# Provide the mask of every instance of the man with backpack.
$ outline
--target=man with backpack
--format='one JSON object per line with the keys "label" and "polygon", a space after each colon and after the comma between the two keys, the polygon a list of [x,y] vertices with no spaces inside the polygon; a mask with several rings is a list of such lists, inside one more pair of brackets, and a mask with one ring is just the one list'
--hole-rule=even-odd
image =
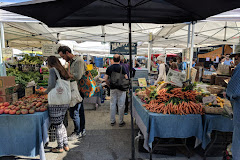
{"label": "man with backpack", "polygon": [[109,78],[110,86],[110,121],[112,126],[114,126],[116,122],[115,118],[116,112],[116,105],[118,105],[119,119],[119,127],[123,127],[125,125],[124,118],[124,112],[126,95],[126,91],[128,87],[129,83],[127,83],[127,79],[128,79],[127,73],[124,67],[120,65],[120,55],[116,54],[115,54],[113,58],[113,64],[109,67],[107,68],[105,77],[105,81],[108,81]]}

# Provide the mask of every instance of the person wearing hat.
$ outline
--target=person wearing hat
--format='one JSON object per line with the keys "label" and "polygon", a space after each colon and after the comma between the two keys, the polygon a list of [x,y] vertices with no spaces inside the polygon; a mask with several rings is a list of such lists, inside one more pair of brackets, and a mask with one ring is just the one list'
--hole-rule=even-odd
{"label": "person wearing hat", "polygon": [[158,56],[157,59],[157,61],[159,65],[159,71],[158,78],[154,85],[158,85],[156,84],[160,81],[165,81],[166,79],[166,65],[165,67],[166,63],[165,65],[166,61],[165,63],[166,59],[165,61],[165,56]]}
{"label": "person wearing hat", "polygon": [[230,57],[235,57],[235,61],[237,64],[230,81],[229,81],[226,92],[227,97],[231,102],[233,109],[233,123],[234,129],[233,133],[232,146],[232,155],[234,160],[236,159],[236,160],[240,158],[240,82],[239,84],[240,76],[240,63],[239,65],[240,59],[240,53],[236,53],[238,54],[234,54]]}

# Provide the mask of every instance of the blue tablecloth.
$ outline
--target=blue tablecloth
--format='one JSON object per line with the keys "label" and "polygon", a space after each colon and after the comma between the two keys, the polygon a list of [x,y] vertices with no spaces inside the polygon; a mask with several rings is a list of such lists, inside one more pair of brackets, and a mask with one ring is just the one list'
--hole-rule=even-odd
{"label": "blue tablecloth", "polygon": [[194,136],[198,138],[198,140],[202,141],[202,135],[203,131],[202,120],[201,115],[192,115],[194,114],[186,115],[173,115],[165,114],[167,115],[155,113],[150,112],[143,107],[142,108],[142,103],[140,99],[134,95],[133,98],[133,106],[134,118],[136,118],[136,122],[143,133],[145,138],[149,138],[144,143],[144,148],[148,149],[146,145],[148,145],[151,149],[152,145],[153,140],[154,142],[154,137],[167,138],[186,138]]}
{"label": "blue tablecloth", "polygon": [[203,122],[204,128],[203,133],[202,148],[205,149],[206,149],[207,145],[211,142],[211,134],[213,130],[224,132],[233,132],[233,120],[232,120],[229,118],[219,115],[203,115]]}
{"label": "blue tablecloth", "polygon": [[47,141],[48,143],[48,135],[47,137],[49,121],[48,114],[48,113],[47,111],[45,112],[37,112],[33,114],[21,115],[14,115],[4,114],[0,115],[0,156],[14,155],[15,156],[22,156],[35,157],[40,154],[40,160],[45,160],[44,146]]}

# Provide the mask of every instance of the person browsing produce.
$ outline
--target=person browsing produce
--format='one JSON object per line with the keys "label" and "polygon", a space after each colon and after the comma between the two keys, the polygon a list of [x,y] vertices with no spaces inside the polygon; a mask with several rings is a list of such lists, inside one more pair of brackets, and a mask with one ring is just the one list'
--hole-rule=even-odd
{"label": "person browsing produce", "polygon": [[[58,48],[58,52],[60,56],[68,62],[70,63],[70,66],[68,70],[69,75],[72,80],[79,81],[82,77],[84,73],[85,75],[86,66],[84,61],[81,57],[73,55],[71,50],[69,47],[65,46],[61,46]],[[69,111],[70,115],[70,116],[73,120],[74,124],[74,131],[68,138],[70,141],[81,137],[86,135],[85,128],[85,117],[83,103],[77,103],[74,107],[70,107]],[[83,93],[80,92],[80,93],[83,99],[84,98]]]}
{"label": "person browsing produce", "polygon": [[157,82],[156,80],[155,85],[160,81],[165,81],[166,79],[166,71],[165,60],[165,56],[158,56],[157,59],[159,65],[160,63],[159,68],[159,72]]}
{"label": "person browsing produce", "polygon": [[[58,147],[52,149],[51,151],[55,153],[60,153],[64,151],[64,150],[69,151],[68,141],[66,128],[65,127],[63,123],[64,118],[68,108],[69,108],[69,104],[64,104],[60,105],[49,105],[48,107],[50,120],[51,124],[55,126],[56,130],[56,135]],[[61,78],[65,80],[71,79],[70,78],[70,76],[61,64],[57,57],[53,56],[51,56],[47,59],[49,71],[48,87],[46,91],[44,92],[47,94],[54,88],[55,88],[57,80],[57,76],[55,70],[53,69],[56,69],[59,73]]]}

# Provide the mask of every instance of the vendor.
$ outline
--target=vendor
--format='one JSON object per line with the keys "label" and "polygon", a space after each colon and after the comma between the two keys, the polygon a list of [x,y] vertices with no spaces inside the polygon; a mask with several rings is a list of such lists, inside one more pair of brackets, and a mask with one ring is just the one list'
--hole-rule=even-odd
{"label": "vendor", "polygon": [[[233,123],[234,127],[232,143],[232,155],[234,160],[235,160],[239,159],[240,155],[240,85],[239,81],[240,77],[240,64],[238,64],[228,84],[227,89],[227,96],[233,106]],[[239,62],[240,60],[240,53],[236,54],[234,54],[235,60]]]}
{"label": "vendor", "polygon": [[158,56],[157,59],[157,61],[159,65],[159,71],[158,78],[154,85],[157,85],[159,81],[165,81],[166,79],[166,68],[165,64],[166,66],[165,62],[166,64],[165,60],[165,56]]}

